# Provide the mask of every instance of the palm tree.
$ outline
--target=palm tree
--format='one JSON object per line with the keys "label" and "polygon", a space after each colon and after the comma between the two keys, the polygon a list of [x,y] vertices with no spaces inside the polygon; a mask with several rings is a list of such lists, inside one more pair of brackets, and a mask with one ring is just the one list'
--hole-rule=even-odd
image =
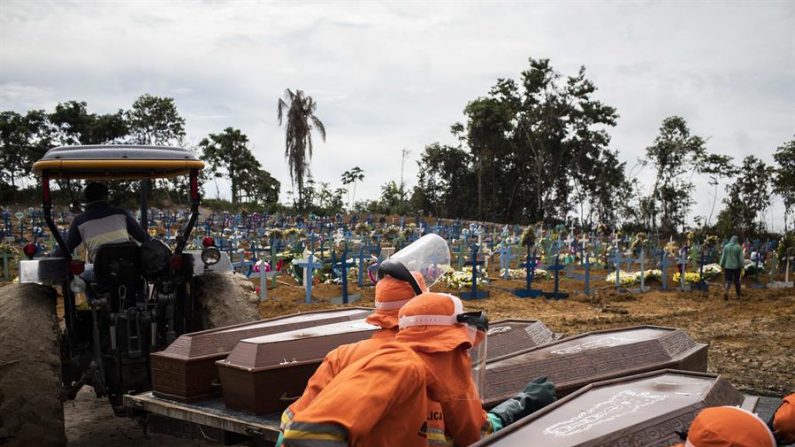
{"label": "palm tree", "polygon": [[357,166],[345,172],[342,175],[342,183],[347,186],[349,184],[353,183],[353,197],[349,204],[349,209],[352,210],[355,203],[356,181],[362,181],[364,177],[364,171]]}
{"label": "palm tree", "polygon": [[277,115],[280,126],[282,122],[286,112],[285,156],[289,164],[292,185],[297,185],[298,195],[298,208],[303,208],[303,199],[304,179],[309,173],[309,162],[312,156],[313,147],[312,138],[312,131],[317,130],[325,142],[326,134],[324,124],[314,115],[317,104],[311,96],[306,96],[301,89],[294,92],[287,88],[283,99],[278,99]]}

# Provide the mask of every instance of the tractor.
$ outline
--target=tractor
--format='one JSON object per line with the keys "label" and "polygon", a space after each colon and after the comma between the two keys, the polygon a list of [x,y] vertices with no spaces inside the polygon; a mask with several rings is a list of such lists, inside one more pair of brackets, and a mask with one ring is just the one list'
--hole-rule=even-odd
{"label": "tractor", "polygon": [[[201,251],[188,251],[186,247],[199,214],[200,192],[198,175],[205,164],[191,152],[183,148],[129,145],[67,146],[50,149],[32,168],[41,180],[44,220],[63,256],[34,258],[36,248],[30,244],[23,249],[30,259],[20,262],[20,284],[0,288],[0,338],[4,353],[0,358],[0,444],[23,445],[57,445],[64,442],[63,401],[73,399],[84,385],[91,385],[98,398],[107,397],[117,415],[126,415],[121,396],[151,389],[150,354],[165,348],[181,334],[205,329],[208,311],[197,298],[201,276],[210,271],[232,271],[229,258],[215,247],[212,238],[204,237]],[[146,231],[148,219],[147,199],[152,179],[187,176],[191,213],[177,235],[173,249],[155,238],[139,245],[136,241],[109,243],[97,248],[92,263],[72,257],[53,218],[50,182],[56,180],[140,180],[140,224]],[[63,321],[57,320],[55,290],[52,286],[60,286]],[[87,298],[78,302],[77,295]]]}

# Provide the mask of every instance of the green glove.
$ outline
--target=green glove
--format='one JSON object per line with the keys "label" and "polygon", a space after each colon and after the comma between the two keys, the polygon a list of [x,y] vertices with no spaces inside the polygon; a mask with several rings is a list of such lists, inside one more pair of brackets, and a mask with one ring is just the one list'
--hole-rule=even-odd
{"label": "green glove", "polygon": [[524,417],[548,405],[556,400],[554,384],[545,377],[540,377],[531,381],[524,390],[493,408],[489,412],[499,417],[505,427]]}

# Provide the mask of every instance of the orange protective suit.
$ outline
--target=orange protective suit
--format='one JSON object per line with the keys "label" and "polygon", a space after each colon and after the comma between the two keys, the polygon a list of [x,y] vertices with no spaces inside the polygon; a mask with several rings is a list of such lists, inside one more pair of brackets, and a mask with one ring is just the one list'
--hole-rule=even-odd
{"label": "orange protective suit", "polygon": [[701,411],[693,421],[689,429],[686,443],[676,445],[683,447],[776,447],[776,443],[772,433],[764,422],[755,414],[737,407],[724,406],[707,408]]}
{"label": "orange protective suit", "polygon": [[783,444],[795,443],[795,392],[785,397],[783,402],[774,414],[773,423],[774,434],[779,441]]}
{"label": "orange protective suit", "polygon": [[[471,347],[469,333],[463,324],[445,326],[435,325],[415,326],[401,329],[393,343],[386,344],[378,351],[353,363],[336,376],[305,409],[296,412],[292,421],[286,424],[284,432],[284,445],[289,447],[318,446],[397,446],[429,446],[430,436],[428,418],[429,398],[439,403],[444,420],[444,426],[457,446],[466,446],[479,440],[491,427],[469,373],[471,365],[466,350]],[[457,298],[445,294],[425,293],[413,299],[400,310],[400,317],[433,315],[454,316],[456,309],[463,308]]]}
{"label": "orange protective suit", "polygon": [[[414,297],[414,289],[406,282],[386,276],[377,282],[375,290],[375,303],[376,311],[367,318],[368,323],[382,327],[370,339],[355,343],[341,346],[328,353],[323,362],[309,380],[301,397],[283,412],[280,427],[282,431],[296,413],[304,410],[327,385],[345,368],[356,361],[376,351],[385,344],[393,341],[398,331],[398,312],[402,306]],[[427,415],[427,446],[448,446],[450,441],[445,437],[445,429],[441,408],[438,402],[429,401]],[[422,290],[427,291],[423,277],[418,273],[413,274]]]}

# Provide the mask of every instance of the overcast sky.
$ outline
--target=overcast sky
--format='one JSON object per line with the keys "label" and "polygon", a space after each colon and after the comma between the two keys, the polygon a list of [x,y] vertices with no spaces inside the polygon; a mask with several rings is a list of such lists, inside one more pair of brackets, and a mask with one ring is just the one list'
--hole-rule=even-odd
{"label": "overcast sky", "polygon": [[[105,113],[128,107],[141,93],[174,97],[180,113],[186,118],[188,139],[191,143],[231,125],[250,137],[252,149],[267,170],[282,182],[282,198],[290,188],[282,132],[276,120],[276,102],[286,88],[301,89],[318,101],[317,115],[325,124],[329,139],[316,145],[311,168],[316,179],[340,186],[340,173],[358,164],[367,174],[357,190],[358,198],[377,198],[380,185],[400,178],[401,148],[411,150],[405,175],[408,184],[416,183],[416,161],[426,143],[453,143],[448,126],[461,119],[465,103],[485,93],[498,77],[518,78],[529,57],[547,58],[566,76],[583,64],[599,89],[595,97],[619,109],[619,124],[610,131],[613,146],[632,169],[667,115],[685,116],[693,132],[708,139],[708,150],[740,158],[753,154],[771,163],[774,149],[795,135],[795,1],[699,2],[485,2],[399,2],[103,1],[59,2],[0,0],[0,110],[51,109],[59,102],[75,99],[88,102],[90,112]],[[699,187],[693,214],[707,215],[713,199],[704,179],[694,178]],[[783,208],[777,200],[771,216],[780,228]],[[631,171],[644,180],[651,172]],[[221,195],[228,195],[228,186],[220,184]],[[215,188],[210,184],[206,194],[215,196]]]}

